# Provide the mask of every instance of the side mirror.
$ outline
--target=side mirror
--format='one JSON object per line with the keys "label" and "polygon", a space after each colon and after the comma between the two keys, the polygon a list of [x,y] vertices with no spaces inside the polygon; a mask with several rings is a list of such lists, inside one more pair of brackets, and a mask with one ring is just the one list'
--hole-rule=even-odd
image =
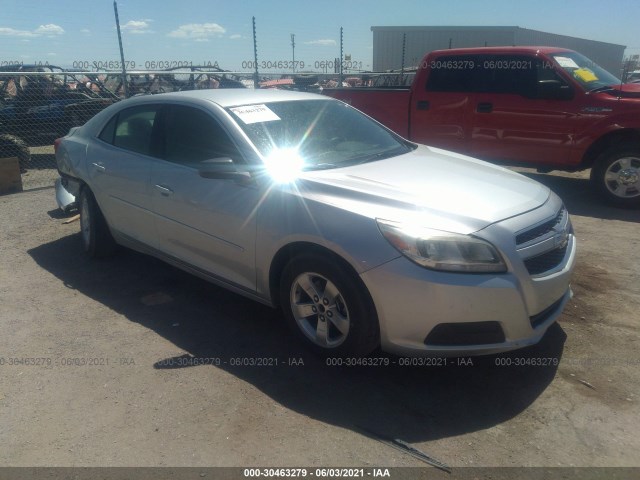
{"label": "side mirror", "polygon": [[227,157],[219,157],[200,162],[198,165],[198,172],[201,177],[211,179],[229,179],[238,181],[241,183],[247,183],[251,178],[250,172],[246,171],[239,171],[231,158]]}
{"label": "side mirror", "polygon": [[540,80],[538,83],[538,99],[557,100],[568,100],[572,99],[574,93],[572,88],[558,80]]}

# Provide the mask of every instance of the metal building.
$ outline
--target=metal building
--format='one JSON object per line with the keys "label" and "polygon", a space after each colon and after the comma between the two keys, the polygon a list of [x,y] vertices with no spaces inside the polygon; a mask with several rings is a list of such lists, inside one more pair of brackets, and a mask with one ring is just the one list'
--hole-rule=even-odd
{"label": "metal building", "polygon": [[404,67],[416,66],[427,52],[440,49],[491,46],[550,46],[567,48],[580,52],[615,75],[620,76],[625,46],[561,35],[512,26],[463,26],[395,26],[391,27],[373,26],[373,71],[381,71],[402,68],[403,36],[404,38]]}

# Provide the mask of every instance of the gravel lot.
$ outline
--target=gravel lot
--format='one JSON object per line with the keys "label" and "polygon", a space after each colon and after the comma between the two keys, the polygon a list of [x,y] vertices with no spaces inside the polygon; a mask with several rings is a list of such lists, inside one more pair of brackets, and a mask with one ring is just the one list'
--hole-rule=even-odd
{"label": "gravel lot", "polygon": [[[640,211],[623,211],[602,206],[590,195],[584,174],[541,175],[527,172],[560,193],[571,212],[579,245],[579,261],[573,284],[575,295],[562,317],[538,346],[500,357],[473,358],[471,367],[450,359],[446,367],[330,367],[298,347],[275,311],[223,290],[150,258],[124,249],[110,260],[90,261],[80,254],[79,222],[67,224],[56,208],[53,189],[46,188],[0,197],[0,416],[0,466],[426,466],[421,461],[377,441],[376,435],[401,439],[453,468],[469,466],[640,466],[640,407],[640,281]],[[551,358],[557,366],[515,366],[521,359]],[[242,359],[270,359],[270,366],[242,366]]]}

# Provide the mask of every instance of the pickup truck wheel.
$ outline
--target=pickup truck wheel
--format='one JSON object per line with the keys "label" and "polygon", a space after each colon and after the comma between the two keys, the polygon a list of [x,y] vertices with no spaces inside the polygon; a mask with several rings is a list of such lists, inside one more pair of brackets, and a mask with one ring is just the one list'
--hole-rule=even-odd
{"label": "pickup truck wheel", "polygon": [[360,279],[339,264],[329,258],[308,254],[293,258],[285,268],[281,278],[280,293],[280,300],[285,317],[290,327],[298,337],[313,350],[323,356],[366,356],[379,345],[379,339],[377,315],[370,296]]}
{"label": "pickup truck wheel", "polygon": [[115,249],[116,245],[108,226],[92,192],[86,187],[81,190],[79,203],[80,217],[81,237],[84,250],[90,258],[104,257],[110,255]]}
{"label": "pickup truck wheel", "polygon": [[609,203],[618,207],[629,208],[640,207],[640,147],[635,144],[622,144],[610,148],[598,157],[591,173],[591,182],[603,198]]}

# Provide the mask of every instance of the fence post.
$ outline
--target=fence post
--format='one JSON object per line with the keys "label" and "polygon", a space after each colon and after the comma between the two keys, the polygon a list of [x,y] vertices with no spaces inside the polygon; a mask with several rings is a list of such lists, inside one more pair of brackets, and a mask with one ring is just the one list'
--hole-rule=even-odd
{"label": "fence post", "polygon": [[405,61],[406,41],[406,33],[403,33],[402,52],[401,72],[401,79],[402,79],[404,75]]}
{"label": "fence post", "polygon": [[340,27],[340,56],[339,77],[339,87],[342,87],[343,77],[343,27]]}
{"label": "fence post", "polygon": [[254,64],[255,68],[254,75],[254,88],[257,89],[259,88],[259,81],[258,62],[257,43],[256,24],[255,17],[256,16],[252,17],[253,31],[254,54]]}
{"label": "fence post", "polygon": [[129,98],[128,83],[127,85],[126,72],[125,59],[123,51],[123,46],[122,42],[120,25],[118,12],[116,0],[113,1],[114,9],[117,31],[119,46],[122,69],[122,79],[125,97],[125,98]]}

